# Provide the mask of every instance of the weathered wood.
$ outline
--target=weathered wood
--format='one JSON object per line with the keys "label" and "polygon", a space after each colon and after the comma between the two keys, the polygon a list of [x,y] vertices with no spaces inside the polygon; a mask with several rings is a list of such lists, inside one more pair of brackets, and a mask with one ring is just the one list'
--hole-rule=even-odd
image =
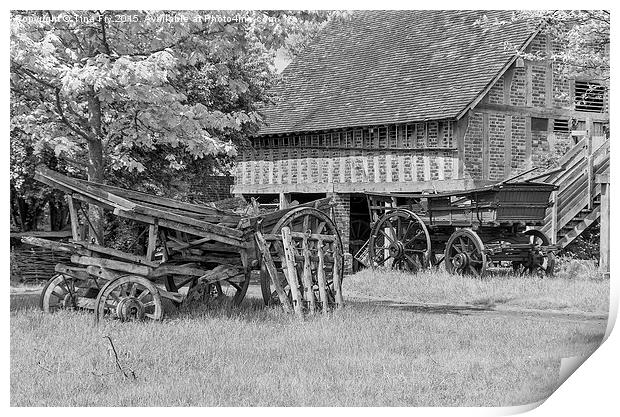
{"label": "weathered wood", "polygon": [[60,239],[61,238],[68,238],[72,237],[72,232],[69,230],[64,230],[62,231],[40,231],[18,232],[11,232],[9,237],[20,239],[23,237],[30,237],[49,238],[51,239],[56,238]]}
{"label": "weathered wood", "polygon": [[222,215],[241,218],[240,216],[236,216],[226,211],[212,207],[188,203],[168,198],[141,192],[108,185],[80,180],[76,180],[81,183],[86,183],[100,188],[111,193],[116,194],[127,199],[150,203],[170,208],[174,208],[199,214],[212,215]]}
{"label": "weathered wood", "polygon": [[282,286],[272,257],[268,245],[261,232],[258,229],[255,233],[255,238],[259,251],[261,254],[262,260],[266,270],[270,277],[273,286],[284,309],[287,313],[291,313],[291,307],[287,296]]}
{"label": "weathered wood", "polygon": [[599,270],[608,275],[610,271],[610,198],[609,189],[610,185],[609,180],[609,174],[599,174],[596,179],[597,183],[599,183],[601,187],[600,214],[600,257]]}
{"label": "weathered wood", "polygon": [[[245,247],[249,244],[246,241],[228,236],[209,232],[189,225],[162,218],[158,219],[159,226],[201,237],[207,237],[212,240],[238,247]],[[155,218],[143,214],[115,209],[113,214],[147,224],[154,224]]]}
{"label": "weathered wood", "polygon": [[317,274],[317,278],[319,290],[320,301],[322,302],[322,309],[323,313],[328,313],[329,301],[327,294],[327,284],[325,274],[325,267],[324,244],[322,240],[319,240],[317,245],[318,259]]}
{"label": "weathered wood", "polygon": [[303,317],[302,304],[302,298],[299,289],[299,284],[294,257],[294,250],[290,233],[290,229],[287,227],[282,227],[282,241],[284,249],[285,259],[285,267],[283,268],[290,288],[293,301],[293,307],[295,312],[299,317]]}
{"label": "weathered wood", "polygon": [[110,281],[126,274],[123,272],[114,271],[110,269],[104,268],[97,266],[89,265],[86,269],[88,274],[102,279],[106,281]]}
{"label": "weathered wood", "polygon": [[513,116],[533,117],[542,118],[572,118],[580,120],[583,120],[589,117],[595,122],[609,122],[609,115],[605,113],[583,112],[560,108],[547,108],[541,107],[521,106],[501,104],[486,103],[484,104],[480,104],[475,110],[485,113],[490,112],[509,114]]}
{"label": "weathered wood", "polygon": [[205,231],[223,236],[228,236],[237,238],[241,238],[243,236],[243,232],[239,230],[224,226],[221,226],[207,222],[184,216],[172,213],[168,211],[152,208],[141,205],[136,205],[132,211],[157,218],[170,220],[181,224],[185,224]]}
{"label": "weathered wood", "polygon": [[[329,235],[317,234],[313,233],[306,236],[306,234],[301,232],[291,232],[291,237],[298,239],[302,239],[305,237],[310,240],[322,240],[328,242],[335,242],[337,239],[337,237],[333,235]],[[269,241],[276,240],[281,240],[281,235],[275,234],[264,234],[265,239]]]}
{"label": "weathered wood", "polygon": [[54,269],[57,273],[68,275],[80,279],[84,280],[88,280],[90,277],[86,268],[74,267],[62,264],[57,264]]}
{"label": "weathered wood", "polygon": [[117,271],[121,271],[143,276],[148,276],[153,269],[144,265],[137,265],[132,263],[102,258],[96,258],[87,256],[73,255],[70,260],[76,264],[91,266],[98,266],[98,267],[111,269]]}
{"label": "weathered wood", "polygon": [[73,253],[87,253],[84,249],[77,244],[73,243],[59,242],[30,236],[26,236],[21,238],[21,242],[35,246],[46,248],[58,251]]}
{"label": "weathered wood", "polygon": [[[311,265],[310,255],[309,251],[308,238],[309,233],[306,233],[303,238],[302,242],[303,262],[303,275],[302,277],[305,289],[305,298],[309,308],[311,316],[315,314],[316,307],[316,303],[313,288]],[[307,223],[308,216],[306,216],[304,220],[304,229],[309,231]]]}
{"label": "weathered wood", "polygon": [[587,165],[588,195],[589,196],[588,205],[588,209],[592,209],[593,205],[593,199],[592,190],[594,183],[594,171],[592,153],[593,155],[593,140],[592,142],[593,127],[592,118],[588,117],[586,120],[586,130],[587,134],[586,138],[587,144],[587,159],[586,157]]}
{"label": "weathered wood", "polygon": [[85,242],[80,242],[79,245],[91,251],[107,255],[118,258],[135,263],[144,265],[152,267],[157,267],[160,262],[150,261],[144,257],[137,255],[130,254],[120,250],[105,247],[97,244],[93,244]]}
{"label": "weathered wood", "polygon": [[77,209],[75,205],[76,203],[70,195],[64,195],[69,209],[71,229],[72,235],[73,240],[79,240],[80,235],[79,234],[79,221],[78,216]]}
{"label": "weathered wood", "polygon": [[487,180],[489,179],[489,158],[490,154],[489,143],[489,115],[485,113],[484,115],[483,113],[482,130],[482,179]]}
{"label": "weathered wood", "polygon": [[554,190],[551,194],[552,204],[551,211],[552,215],[551,220],[551,228],[550,232],[551,238],[551,244],[557,244],[558,224],[558,192]]}
{"label": "weathered wood", "polygon": [[505,124],[504,147],[504,179],[511,177],[512,150],[512,115],[505,115]]}
{"label": "weathered wood", "polygon": [[341,285],[342,283],[342,279],[341,275],[342,271],[341,267],[342,263],[342,255],[338,244],[334,244],[333,248],[335,263],[334,261],[333,274],[332,279],[335,293],[335,297],[336,305],[340,308],[344,306],[344,301],[342,293],[342,289]]}
{"label": "weathered wood", "polygon": [[158,223],[157,218],[154,223],[149,225],[149,229],[147,247],[146,259],[152,262],[156,247],[157,239],[159,231],[158,227]]}

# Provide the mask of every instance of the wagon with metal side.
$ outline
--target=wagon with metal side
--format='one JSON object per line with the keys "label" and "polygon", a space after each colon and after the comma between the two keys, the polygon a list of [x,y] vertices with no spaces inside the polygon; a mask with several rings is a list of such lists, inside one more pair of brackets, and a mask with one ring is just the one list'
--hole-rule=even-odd
{"label": "wagon with metal side", "polygon": [[[22,238],[26,243],[71,253],[71,263],[55,265],[56,274],[48,281],[41,294],[40,307],[49,313],[64,308],[93,310],[97,321],[105,316],[124,320],[162,320],[165,310],[162,300],[170,300],[165,304],[179,307],[192,302],[207,302],[237,305],[243,300],[253,276],[260,280],[265,303],[280,302],[285,309],[303,313],[303,310],[327,309],[333,304],[342,303],[341,286],[343,268],[342,243],[332,217],[331,199],[327,198],[282,209],[262,207],[254,201],[248,203],[240,197],[203,205],[187,203],[149,194],[68,177],[43,167],[38,167],[34,178],[65,193],[70,213],[72,239],[66,243],[31,237]],[[101,208],[108,222],[134,229],[133,240],[105,246],[105,236],[98,236],[94,226],[92,205]]]}
{"label": "wagon with metal side", "polygon": [[447,272],[480,276],[490,267],[509,267],[519,272],[553,274],[555,260],[554,253],[558,249],[537,227],[543,226],[550,195],[558,187],[549,184],[529,181],[515,182],[508,180],[503,182],[465,191],[437,193],[377,193],[367,194],[372,226],[371,235],[365,247],[356,254],[356,258],[367,267],[386,267],[396,269],[415,271],[444,262]]}

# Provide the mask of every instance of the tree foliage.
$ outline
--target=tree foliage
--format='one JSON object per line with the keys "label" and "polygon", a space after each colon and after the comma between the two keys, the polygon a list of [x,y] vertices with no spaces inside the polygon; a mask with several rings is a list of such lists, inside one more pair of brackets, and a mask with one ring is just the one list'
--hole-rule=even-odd
{"label": "tree foliage", "polygon": [[101,182],[119,182],[125,185],[148,181],[152,184],[164,183],[190,170],[225,170],[245,137],[258,129],[262,119],[258,109],[261,104],[270,101],[268,89],[277,79],[273,63],[276,51],[295,40],[309,39],[309,33],[319,28],[331,15],[323,12],[247,11],[16,11],[11,14],[10,60],[11,112],[11,138],[13,148],[28,149],[23,159],[12,158],[11,170],[12,188],[19,194],[29,193],[23,185],[27,183],[37,162],[49,163],[46,152],[70,166],[74,173],[81,171],[91,180]]}

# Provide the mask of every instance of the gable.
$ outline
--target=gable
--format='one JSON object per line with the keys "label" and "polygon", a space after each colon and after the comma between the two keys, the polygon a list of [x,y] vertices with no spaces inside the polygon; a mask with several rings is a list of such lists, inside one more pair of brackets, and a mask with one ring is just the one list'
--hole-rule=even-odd
{"label": "gable", "polygon": [[505,49],[505,43],[521,46],[528,40],[531,34],[524,23],[512,23],[491,28],[485,31],[473,23],[485,14],[491,19],[509,20],[511,12],[505,11],[359,11],[343,22],[332,22],[306,50],[283,73],[282,83],[274,90],[278,97],[276,104],[263,109],[266,125],[261,128],[258,135],[265,135],[335,129],[349,127],[401,123],[454,118],[481,93],[514,56],[510,51]]}

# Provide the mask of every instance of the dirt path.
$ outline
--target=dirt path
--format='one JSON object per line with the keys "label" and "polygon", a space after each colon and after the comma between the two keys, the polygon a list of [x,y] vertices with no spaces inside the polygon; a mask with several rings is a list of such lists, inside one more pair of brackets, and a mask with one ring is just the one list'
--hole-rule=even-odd
{"label": "dirt path", "polygon": [[452,304],[426,303],[409,302],[366,297],[350,297],[346,299],[355,304],[363,304],[379,306],[417,313],[430,314],[482,315],[495,316],[503,316],[527,319],[549,320],[549,319],[566,321],[571,322],[607,322],[608,316],[604,314],[600,314],[583,312],[570,312],[554,310],[542,310],[500,306],[450,305]]}

